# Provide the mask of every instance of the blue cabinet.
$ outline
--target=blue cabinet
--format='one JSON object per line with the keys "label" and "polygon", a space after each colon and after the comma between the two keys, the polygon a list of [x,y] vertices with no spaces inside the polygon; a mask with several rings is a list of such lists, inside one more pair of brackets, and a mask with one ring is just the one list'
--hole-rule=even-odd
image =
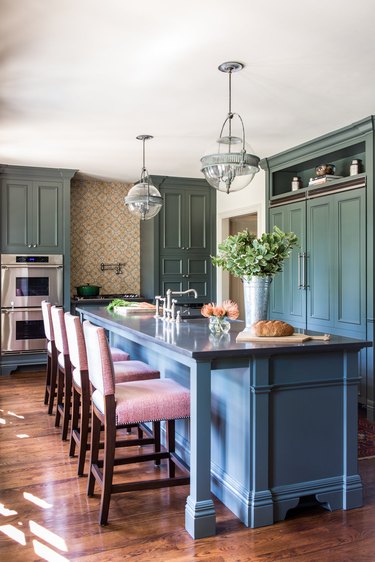
{"label": "blue cabinet", "polygon": [[[374,115],[363,120],[265,159],[260,163],[266,172],[268,198],[268,228],[277,225],[285,231],[294,231],[300,239],[300,247],[294,250],[290,259],[286,261],[284,271],[274,279],[271,290],[270,311],[271,318],[285,320],[297,328],[307,328],[312,330],[357,338],[365,338],[374,342],[374,179],[375,154],[374,150],[375,130]],[[375,420],[375,389],[373,349],[369,348],[360,354],[360,372],[362,377],[359,400],[367,409],[367,415],[370,420]],[[315,167],[323,163],[334,163],[338,178],[325,178],[321,184],[309,180],[315,176]],[[350,165],[354,159],[360,160],[361,166],[358,174],[350,175]],[[302,188],[292,191],[292,178],[300,176]]]}
{"label": "blue cabinet", "polygon": [[366,251],[365,190],[361,188],[342,193],[309,199],[302,202],[271,208],[270,213],[270,227],[276,225],[284,230],[295,232],[299,239],[299,247],[294,250],[290,259],[285,262],[284,271],[275,277],[271,289],[270,310],[272,317],[290,322],[294,327],[335,334],[363,338],[366,334],[366,285],[364,272],[366,268]]}

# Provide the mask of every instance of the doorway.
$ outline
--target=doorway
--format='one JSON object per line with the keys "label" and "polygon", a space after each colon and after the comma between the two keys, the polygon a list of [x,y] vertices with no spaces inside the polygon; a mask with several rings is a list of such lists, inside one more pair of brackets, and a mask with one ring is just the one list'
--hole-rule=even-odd
{"label": "doorway", "polygon": [[[232,235],[247,229],[251,233],[257,235],[258,227],[258,217],[257,213],[251,213],[229,218],[229,234]],[[229,275],[229,298],[238,304],[240,314],[238,319],[245,320],[245,316],[244,301],[242,280],[240,278]]]}

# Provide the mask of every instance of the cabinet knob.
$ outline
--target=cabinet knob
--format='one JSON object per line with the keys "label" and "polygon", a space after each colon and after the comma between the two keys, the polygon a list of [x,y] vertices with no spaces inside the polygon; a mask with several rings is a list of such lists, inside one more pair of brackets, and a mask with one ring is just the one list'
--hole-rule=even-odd
{"label": "cabinet knob", "polygon": [[36,248],[37,246],[37,244],[33,244],[32,247]]}

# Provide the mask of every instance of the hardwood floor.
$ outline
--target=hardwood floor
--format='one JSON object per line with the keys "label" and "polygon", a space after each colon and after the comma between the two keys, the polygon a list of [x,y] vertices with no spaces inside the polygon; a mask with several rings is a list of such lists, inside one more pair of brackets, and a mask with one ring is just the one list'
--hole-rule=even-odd
{"label": "hardwood floor", "polygon": [[[100,527],[97,522],[98,518],[99,499],[86,497],[86,477],[76,477],[77,461],[68,457],[68,442],[62,442],[60,430],[54,427],[54,416],[48,416],[47,409],[43,404],[44,388],[44,372],[21,372],[0,378],[0,426],[1,430],[0,459],[0,560],[10,562],[24,562],[40,560],[55,562],[71,560],[104,562],[126,560],[149,562],[190,562],[194,560],[215,562],[276,561],[280,560],[345,562],[375,561],[375,459],[361,460],[359,465],[364,484],[364,507],[349,511],[328,512],[319,507],[307,507],[289,515],[287,520],[268,527],[253,530],[247,528],[219,502],[215,502],[217,513],[217,537],[193,541],[184,529],[184,510],[188,487],[123,494],[112,497],[108,527]],[[128,471],[134,474],[136,470],[134,466]]]}

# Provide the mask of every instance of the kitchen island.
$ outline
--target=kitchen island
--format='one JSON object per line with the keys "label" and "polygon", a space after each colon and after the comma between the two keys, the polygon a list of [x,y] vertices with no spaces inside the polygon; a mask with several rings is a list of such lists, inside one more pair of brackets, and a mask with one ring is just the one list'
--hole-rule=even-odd
{"label": "kitchen island", "polygon": [[362,506],[362,484],[357,468],[357,396],[359,351],[372,343],[333,335],[330,341],[310,341],[303,343],[236,343],[236,336],[245,326],[240,322],[233,322],[230,333],[218,338],[209,334],[207,319],[185,320],[179,323],[170,323],[146,314],[122,315],[107,311],[104,307],[78,305],[77,310],[83,320],[87,319],[107,330],[111,344],[128,351],[134,359],[141,359],[160,369],[161,376],[171,377],[191,389],[191,423],[181,420],[177,428],[177,448],[182,458],[190,467],[190,490],[185,509],[185,527],[193,538],[201,538],[215,534],[215,512],[211,491],[250,528],[268,525],[284,519],[288,510],[297,506],[301,500],[313,499],[329,510],[354,508]]}

